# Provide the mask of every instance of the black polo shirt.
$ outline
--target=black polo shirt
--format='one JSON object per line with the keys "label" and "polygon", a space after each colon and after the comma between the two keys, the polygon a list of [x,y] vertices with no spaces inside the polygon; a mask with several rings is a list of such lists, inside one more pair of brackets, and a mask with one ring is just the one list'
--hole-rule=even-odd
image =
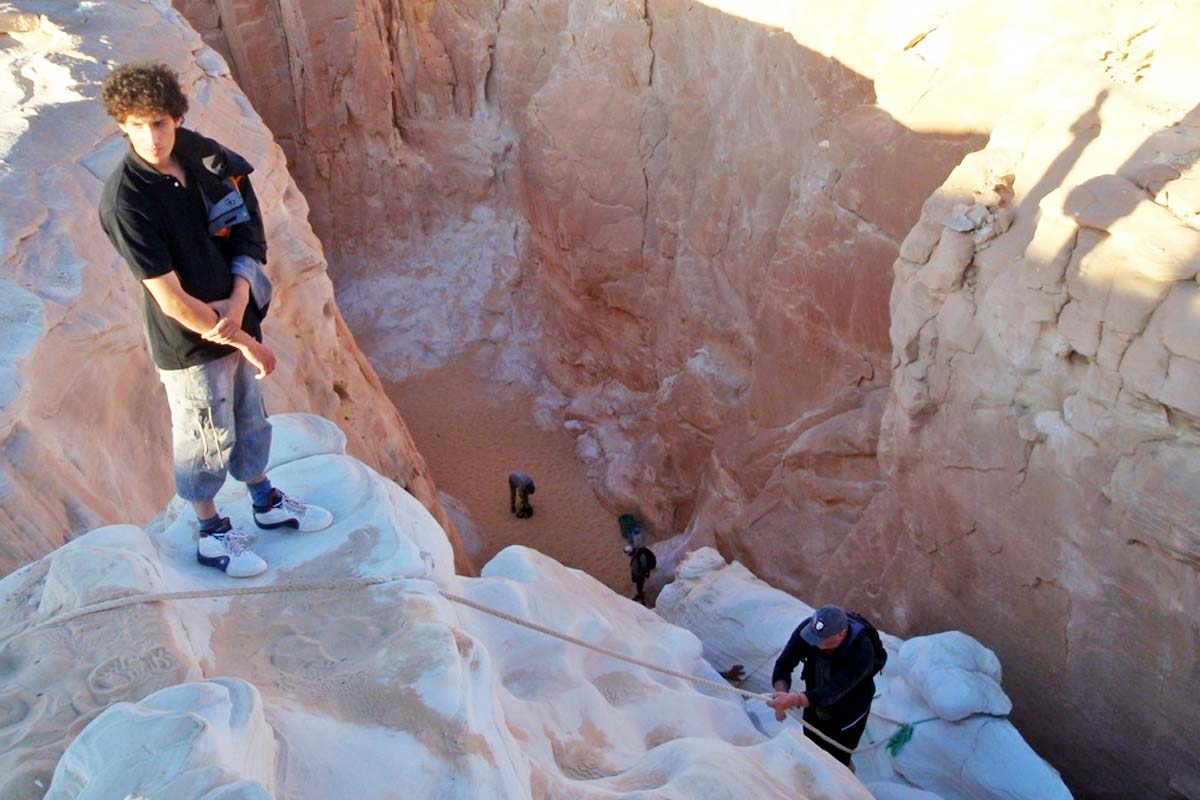
{"label": "black polo shirt", "polygon": [[[147,165],[132,149],[107,181],[99,207],[100,223],[119,255],[124,259],[139,282],[175,271],[185,292],[205,303],[228,298],[233,288],[230,245],[208,234],[208,213],[201,187],[207,186],[210,194],[221,193],[220,179],[208,172],[198,156],[206,145],[219,148],[217,144],[180,127],[173,153],[185,171],[187,186]],[[143,313],[146,336],[153,361],[160,369],[177,370],[213,361],[236,351],[230,346],[211,343],[164,314],[143,283]],[[261,342],[261,320],[253,301],[247,307],[241,328]]]}

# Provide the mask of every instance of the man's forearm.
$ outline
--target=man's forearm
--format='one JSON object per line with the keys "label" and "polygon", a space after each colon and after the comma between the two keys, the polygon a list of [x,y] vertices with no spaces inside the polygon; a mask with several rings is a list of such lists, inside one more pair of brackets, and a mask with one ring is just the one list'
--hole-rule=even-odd
{"label": "man's forearm", "polygon": [[185,294],[174,298],[162,308],[164,314],[194,333],[201,334],[207,333],[216,325],[220,318],[216,311],[201,301],[189,295]]}
{"label": "man's forearm", "polygon": [[[240,277],[233,279],[230,297],[207,304],[184,290],[176,273],[172,271],[159,276],[142,280],[143,284],[164,315],[175,321],[186,329],[211,340],[223,343],[232,340],[236,331],[240,330],[242,319],[250,288],[248,281]],[[209,336],[217,326],[222,326],[221,338],[213,339]],[[237,315],[236,320],[226,318],[232,310]],[[240,303],[240,308],[233,307]]]}
{"label": "man's forearm", "polygon": [[[211,306],[189,295],[173,297],[168,308],[162,309],[166,315],[195,333],[203,334],[209,332],[221,319],[220,313]],[[239,326],[249,299],[249,283],[243,278],[235,276],[233,289],[228,299],[229,305],[227,313]]]}
{"label": "man's forearm", "polygon": [[[239,275],[234,275],[233,280],[233,289],[229,297],[232,311],[238,311],[237,318],[238,322],[241,323],[241,316],[248,304],[250,296],[250,284],[247,279]],[[231,312],[230,317],[234,316]]]}
{"label": "man's forearm", "polygon": [[264,346],[247,333],[239,330],[234,335],[228,344],[238,350],[251,361],[257,361],[259,358]]}
{"label": "man's forearm", "polygon": [[802,640],[797,630],[791,636],[776,661],[772,673],[772,684],[777,685],[782,681],[786,687],[780,691],[786,691],[790,688],[792,674],[800,662],[802,653]]}
{"label": "man's forearm", "polygon": [[[209,332],[220,320],[219,315],[209,306],[189,296],[186,300],[182,300],[172,305],[172,309],[164,311],[167,315],[185,327],[194,332],[202,335]],[[257,341],[244,331],[239,330],[233,335],[230,345],[243,352],[258,345]]]}

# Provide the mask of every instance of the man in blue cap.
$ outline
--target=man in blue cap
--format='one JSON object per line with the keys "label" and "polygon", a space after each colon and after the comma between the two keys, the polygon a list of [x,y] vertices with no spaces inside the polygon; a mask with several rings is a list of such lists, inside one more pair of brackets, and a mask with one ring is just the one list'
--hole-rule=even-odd
{"label": "man in blue cap", "polygon": [[[819,608],[796,628],[775,664],[772,680],[776,693],[768,703],[782,722],[789,708],[803,708],[803,720],[851,751],[856,747],[864,731],[875,691],[874,676],[883,665],[872,641],[870,623],[857,615],[849,615],[836,605],[826,605]],[[850,754],[837,749],[805,728],[806,735],[841,762],[850,766]],[[800,662],[805,663],[801,676],[805,685],[804,692],[791,692],[791,675]]]}

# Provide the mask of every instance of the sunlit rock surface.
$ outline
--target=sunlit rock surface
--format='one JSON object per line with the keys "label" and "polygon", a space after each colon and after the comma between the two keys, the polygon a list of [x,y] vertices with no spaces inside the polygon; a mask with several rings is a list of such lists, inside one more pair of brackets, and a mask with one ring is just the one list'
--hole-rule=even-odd
{"label": "sunlit rock surface", "polygon": [[[1004,659],[1021,729],[1092,796],[1200,796],[1200,775],[1187,748],[1197,732],[1195,548],[1192,361],[1188,236],[1194,222],[1195,6],[1182,3],[930,3],[478,1],[276,4],[252,0],[208,6],[206,22],[294,163],[366,351],[393,377],[440,362],[472,344],[492,344],[499,374],[544,383],[545,401],[565,418],[613,511],[639,510],[661,534],[685,530],[694,544],[713,541],[773,582],[815,595],[845,597],[898,630],[961,628],[986,639]],[[67,54],[39,57],[21,36],[5,37],[6,109],[2,129],[6,264],[12,264],[0,369],[38,384],[39,411],[1,412],[6,463],[35,464],[35,472],[3,476],[4,511],[28,537],[129,517],[102,508],[158,509],[167,492],[164,407],[139,396],[129,418],[160,414],[162,440],[147,443],[97,412],[127,399],[105,394],[123,383],[155,385],[140,355],[105,364],[56,346],[39,378],[28,357],[40,329],[138,354],[132,289],[82,283],[100,324],[57,324],[77,260],[60,254],[100,236],[92,220],[64,213],[93,201],[50,156],[91,153],[102,118],[72,95],[93,93],[107,67]],[[60,15],[77,51],[112,59],[196,51],[215,72],[220,64],[178,25],[163,3],[65,6],[43,0],[22,6]],[[11,258],[41,215],[86,234]],[[920,203],[992,129],[997,135],[987,159],[970,161],[922,216]],[[345,421],[323,373],[313,386],[272,400],[283,409],[305,392],[327,398],[310,406]],[[376,432],[350,447],[369,459],[407,451]],[[240,126],[242,108],[222,105],[210,133]],[[354,417],[355,431],[392,419],[386,410]],[[74,449],[84,434],[129,448]],[[64,140],[21,133],[50,119]],[[902,256],[890,318],[886,307],[895,255]],[[368,392],[352,380],[341,388],[356,404]],[[1076,372],[1097,366],[1080,400]],[[1016,272],[999,264],[1015,258],[1042,266]],[[19,563],[45,551],[16,542]],[[1022,716],[1067,701],[1063,715]],[[89,79],[63,90],[62,69]],[[1137,290],[1105,290],[1120,260],[1120,284]],[[222,86],[190,68],[194,86]],[[1014,175],[1010,200],[993,182]],[[117,481],[134,464],[139,481]],[[881,434],[880,408],[894,408]],[[1119,702],[1091,703],[1093,690]]]}
{"label": "sunlit rock surface", "polygon": [[184,20],[162,3],[70,4],[34,1],[20,4],[23,12],[47,15],[31,30],[0,35],[0,248],[5,267],[0,286],[0,525],[4,529],[0,574],[28,562],[62,544],[65,538],[102,523],[151,518],[172,495],[168,406],[142,339],[139,288],[99,228],[96,206],[105,180],[128,146],[97,100],[110,64],[142,59],[164,60],[178,70],[192,102],[185,123],[241,152],[256,168],[253,178],[264,213],[276,292],[265,327],[266,339],[279,357],[279,368],[264,386],[269,411],[311,410],[338,420],[348,432],[350,451],[408,488],[442,520],[446,518],[420,454],[337,310],[320,245],[307,222],[308,207],[287,171],[283,154],[214,51],[206,46]]}
{"label": "sunlit rock surface", "polygon": [[[279,10],[274,3],[176,0],[176,5],[229,60],[239,80],[289,154],[338,282],[339,301],[377,370],[400,380],[482,344],[499,379],[532,381],[556,419],[570,425],[602,496],[616,511],[634,507],[661,533],[680,532],[731,469],[740,473],[720,525],[753,552],[776,521],[747,506],[776,470],[780,453],[809,427],[844,413],[879,416],[890,363],[886,309],[891,263],[922,202],[963,155],[983,143],[990,110],[979,101],[951,127],[941,86],[952,70],[925,70],[911,86],[872,87],[871,77],[950,58],[931,33],[949,13],[939,3],[896,5],[865,33],[821,3],[716,3],[464,0],[356,3],[343,0]],[[840,531],[876,527],[894,508],[866,509],[880,482],[869,435],[866,456],[844,470],[842,452],[822,453],[822,466],[795,486],[778,479],[768,495],[832,495],[848,510],[838,518],[811,512]],[[1012,92],[1005,80],[985,74],[978,82]]]}
{"label": "sunlit rock surface", "polygon": [[[636,509],[659,535],[685,533],[672,552],[709,542],[771,582],[809,596],[838,596],[897,630],[960,628],[987,639],[1007,663],[1018,723],[1042,752],[1072,752],[1060,762],[1067,777],[1097,796],[1200,794],[1200,777],[1185,744],[1197,738],[1196,609],[1195,420],[1194,201],[1195,5],[1183,3],[909,2],[647,2],[428,0],[288,6],[179,1],[227,49],[245,87],[297,160],[355,329],[379,369],[398,379],[483,341],[500,376],[535,381],[577,439],[600,493],[615,513]],[[1067,698],[1064,714],[1029,713]],[[963,159],[996,132],[986,156]],[[961,161],[948,188],[921,206]],[[1091,703],[1094,689],[1119,701]]]}
{"label": "sunlit rock surface", "polygon": [[[303,798],[411,796],[461,798],[683,798],[716,796],[866,800],[871,796],[852,775],[791,730],[769,738],[757,730],[738,696],[647,671],[451,602],[438,593],[443,590],[665,668],[719,682],[696,637],[576,571],[526,548],[508,548],[490,562],[479,579],[454,576],[449,541],[425,508],[401,488],[342,451],[344,441],[331,422],[290,414],[279,421],[272,478],[328,507],[336,515],[333,527],[313,534],[262,532],[255,547],[272,566],[261,578],[235,581],[194,562],[195,525],[176,503],[144,529],[127,524],[97,529],[0,581],[4,628],[0,633],[0,798],[52,797]],[[37,624],[87,604],[135,593],[290,585],[394,576],[384,585],[140,604],[35,628]],[[223,497],[241,524],[249,523],[249,507],[241,485],[229,484]]]}
{"label": "sunlit rock surface", "polygon": [[1056,763],[1096,797],[1198,797],[1200,785],[1194,742],[1200,740],[1200,626],[1200,517],[1195,510],[1200,488],[1200,209],[1196,161],[1200,151],[1200,88],[1188,78],[1199,66],[1200,6],[1182,3],[1170,14],[1128,4],[1127,19],[1142,21],[1140,34],[1090,51],[1092,59],[1051,72],[1001,119],[987,148],[968,156],[926,203],[895,264],[891,326],[895,370],[879,443],[889,482],[902,502],[911,543],[880,580],[900,593],[897,620],[932,627],[960,627],[989,642],[1004,660],[1014,719],[1042,752],[1054,745]]}
{"label": "sunlit rock surface", "polygon": [[[1056,772],[1032,750],[1006,717],[1013,705],[1000,686],[1001,664],[993,653],[967,634],[953,631],[903,640],[880,632],[890,658],[882,673],[875,677],[878,696],[860,746],[869,749],[853,757],[857,775],[879,799],[937,797],[945,799],[1063,800],[1072,797]],[[693,631],[703,642],[705,657],[721,671],[741,663],[746,674],[739,685],[754,692],[770,692],[773,665],[795,627],[813,611],[812,607],[762,582],[736,561],[728,564],[713,548],[702,548],[689,554],[678,568],[676,580],[661,591],[656,609],[665,619]],[[749,699],[747,705],[758,726],[768,733],[800,727],[793,719],[779,724],[764,702]],[[899,731],[899,722],[913,724],[913,736],[892,754],[879,745]],[[794,686],[804,686],[797,673]]]}

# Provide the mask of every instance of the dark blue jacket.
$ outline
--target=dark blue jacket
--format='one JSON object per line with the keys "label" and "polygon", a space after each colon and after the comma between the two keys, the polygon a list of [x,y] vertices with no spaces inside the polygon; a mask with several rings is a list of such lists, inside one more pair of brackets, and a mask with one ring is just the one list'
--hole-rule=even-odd
{"label": "dark blue jacket", "polygon": [[875,655],[874,648],[861,623],[853,619],[849,619],[850,633],[836,649],[828,653],[807,643],[801,636],[802,629],[811,622],[811,616],[796,628],[776,662],[772,676],[772,684],[782,680],[790,692],[792,672],[801,661],[805,664],[801,676],[805,683],[805,693],[818,717],[839,722],[849,722],[857,719],[869,709],[875,693]]}

